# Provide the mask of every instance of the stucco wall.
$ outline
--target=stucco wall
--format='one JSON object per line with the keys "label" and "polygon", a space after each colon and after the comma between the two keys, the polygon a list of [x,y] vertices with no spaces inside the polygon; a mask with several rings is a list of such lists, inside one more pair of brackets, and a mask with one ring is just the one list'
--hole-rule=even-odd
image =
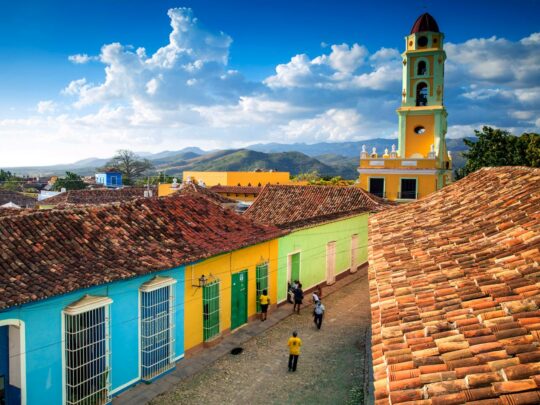
{"label": "stucco wall", "polygon": [[231,327],[231,282],[232,274],[248,269],[248,317],[256,314],[256,266],[265,262],[269,262],[269,295],[272,303],[276,303],[277,294],[276,287],[278,240],[273,240],[229,253],[210,258],[199,263],[186,267],[185,284],[185,349],[187,350],[203,343],[203,313],[202,288],[193,287],[198,284],[198,280],[203,274],[211,281],[217,277],[220,281],[220,333]]}
{"label": "stucco wall", "polygon": [[134,279],[91,288],[0,312],[0,322],[9,319],[17,319],[24,322],[25,335],[27,404],[61,404],[63,391],[62,382],[62,332],[61,328],[62,312],[65,307],[81,298],[86,294],[109,297],[114,301],[110,306],[111,353],[111,380],[113,392],[140,380],[139,353],[139,286],[157,275],[173,277],[178,281],[175,285],[176,305],[175,351],[177,357],[182,356],[184,351],[183,311],[184,291],[184,267],[156,273]]}
{"label": "stucco wall", "polygon": [[288,256],[292,253],[300,251],[300,281],[303,285],[304,290],[326,281],[326,247],[328,242],[336,241],[336,259],[335,276],[349,269],[351,262],[351,238],[353,234],[358,234],[358,243],[357,264],[359,265],[367,261],[368,228],[368,214],[362,214],[357,216],[297,231],[283,237],[278,240],[279,247],[278,252],[278,302],[286,300]]}

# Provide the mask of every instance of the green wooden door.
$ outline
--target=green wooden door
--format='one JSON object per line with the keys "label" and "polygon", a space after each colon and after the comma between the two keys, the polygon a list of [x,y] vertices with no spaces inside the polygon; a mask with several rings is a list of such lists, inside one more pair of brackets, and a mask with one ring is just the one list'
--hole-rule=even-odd
{"label": "green wooden door", "polygon": [[300,278],[300,253],[296,253],[291,256],[291,276],[289,281],[292,283],[296,280],[301,281]]}
{"label": "green wooden door", "polygon": [[220,328],[219,322],[220,310],[220,306],[219,304],[220,300],[219,291],[220,287],[219,280],[203,286],[203,339],[206,341],[219,334]]}
{"label": "green wooden door", "polygon": [[257,265],[256,270],[256,292],[257,312],[261,311],[259,299],[261,294],[263,290],[268,290],[268,263]]}
{"label": "green wooden door", "polygon": [[247,322],[247,312],[248,274],[247,269],[238,273],[232,274],[231,308],[231,329],[234,329],[242,325]]}

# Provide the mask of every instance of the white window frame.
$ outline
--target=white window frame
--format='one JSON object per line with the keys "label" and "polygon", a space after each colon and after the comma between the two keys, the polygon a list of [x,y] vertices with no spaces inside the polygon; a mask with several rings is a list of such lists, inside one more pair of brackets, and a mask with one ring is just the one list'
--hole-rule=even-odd
{"label": "white window frame", "polygon": [[336,279],[336,265],[337,245],[337,241],[329,241],[326,245],[326,281],[327,285],[331,285],[335,283]]}
{"label": "white window frame", "polygon": [[[175,286],[177,280],[170,277],[157,276],[140,286],[139,291],[139,367],[141,379],[145,381],[150,381],[171,369],[175,367],[175,329],[176,325],[175,318]],[[158,366],[166,360],[164,358],[156,359],[154,363],[149,366],[143,364],[143,358],[145,353],[156,352],[155,348],[146,352],[150,339],[155,339],[165,333],[168,335],[168,362],[164,365]],[[168,301],[168,312],[166,315],[154,314],[153,319],[147,321],[143,319],[143,295],[149,293],[154,292],[161,289],[164,289],[161,296],[162,300],[151,305],[148,309],[161,305]],[[166,327],[156,333],[153,333],[158,327],[159,322],[166,318],[168,316],[169,323]],[[152,333],[149,337],[145,335],[150,329]],[[162,349],[164,345],[157,348]]]}
{"label": "white window frame", "polygon": [[[66,353],[67,349],[66,334],[66,318],[69,316],[76,316],[84,314],[97,309],[104,308],[104,326],[105,360],[105,368],[104,373],[106,376],[105,386],[106,394],[106,399],[110,402],[111,394],[111,380],[110,337],[110,305],[113,301],[109,297],[84,295],[84,297],[66,307],[61,314],[62,348],[62,403],[68,405],[82,403],[95,393],[89,394],[75,402],[68,402],[67,393],[68,388],[67,381],[67,364]],[[83,384],[87,379],[77,383],[77,385]]]}
{"label": "white window frame", "polygon": [[[7,319],[3,320],[0,320],[0,327],[7,326],[10,330],[11,338],[15,335],[11,329],[16,327],[18,330],[18,335],[19,339],[15,346],[18,350],[17,354],[9,353],[10,359],[8,367],[10,371],[10,380],[11,378],[11,372],[16,371],[19,377],[21,400],[21,405],[27,405],[26,372],[26,351],[25,328],[25,323],[18,319]],[[6,386],[11,381],[5,380]],[[10,345],[11,347],[11,340]]]}

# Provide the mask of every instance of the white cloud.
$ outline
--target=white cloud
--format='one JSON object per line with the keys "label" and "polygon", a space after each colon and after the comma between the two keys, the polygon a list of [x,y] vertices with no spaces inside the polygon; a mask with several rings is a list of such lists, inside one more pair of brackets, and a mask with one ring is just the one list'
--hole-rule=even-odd
{"label": "white cloud", "polygon": [[68,60],[75,64],[84,64],[94,60],[97,60],[97,57],[86,55],[88,54],[82,53],[84,54],[77,54],[68,56]]}
{"label": "white cloud", "polygon": [[[1,150],[25,150],[25,156],[32,156],[27,147],[29,138],[36,149],[33,158],[44,156],[46,150],[63,150],[70,157],[56,157],[56,161],[67,161],[93,154],[110,155],[117,147],[154,151],[193,145],[216,147],[240,146],[251,143],[274,141],[284,142],[299,141],[307,142],[353,140],[397,136],[397,119],[394,111],[400,101],[402,70],[400,50],[391,48],[369,49],[362,43],[321,44],[320,54],[309,56],[300,51],[285,63],[277,64],[275,73],[259,82],[248,81],[240,72],[229,68],[229,56],[232,40],[227,34],[203,27],[189,8],[169,9],[171,30],[167,41],[152,54],[145,49],[115,42],[103,45],[97,57],[82,53],[70,56],[69,61],[79,64],[95,61],[103,66],[104,78],[101,82],[91,82],[81,74],[81,78],[67,83],[57,99],[49,96],[32,108],[36,115],[16,120],[0,120],[0,143],[12,146]],[[466,136],[485,123],[518,131],[540,131],[540,33],[534,33],[518,41],[501,38],[474,38],[460,44],[448,43],[445,85],[445,100],[449,113],[449,137]],[[0,163],[12,159],[11,155],[0,152]]]}
{"label": "white cloud", "polygon": [[46,100],[44,101],[39,101],[37,105],[37,109],[38,113],[43,114],[51,113],[55,112],[57,106],[55,102],[51,100]]}

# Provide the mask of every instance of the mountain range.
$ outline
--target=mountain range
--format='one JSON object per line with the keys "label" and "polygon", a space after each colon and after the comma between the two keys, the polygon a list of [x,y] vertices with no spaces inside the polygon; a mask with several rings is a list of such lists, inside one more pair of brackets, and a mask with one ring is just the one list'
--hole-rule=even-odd
{"label": "mountain range", "polygon": [[[196,147],[190,147],[175,151],[163,151],[158,153],[136,152],[141,157],[147,159],[153,164],[155,173],[162,172],[174,176],[181,176],[182,171],[251,171],[256,169],[288,171],[293,175],[315,171],[324,176],[341,176],[347,179],[356,179],[359,156],[363,144],[371,151],[371,147],[376,147],[379,153],[397,143],[397,139],[375,139],[357,142],[348,142],[332,143],[326,142],[311,144],[300,143],[290,144],[273,143],[252,145],[242,149],[205,151]],[[93,175],[98,167],[104,166],[110,159],[89,158],[69,164],[64,164],[45,166],[3,168],[19,175],[39,176],[56,175],[64,175],[66,171],[71,171],[81,175]],[[453,153],[454,163],[454,168],[462,167],[464,163],[461,152],[468,150],[461,139],[447,139],[447,147]]]}

